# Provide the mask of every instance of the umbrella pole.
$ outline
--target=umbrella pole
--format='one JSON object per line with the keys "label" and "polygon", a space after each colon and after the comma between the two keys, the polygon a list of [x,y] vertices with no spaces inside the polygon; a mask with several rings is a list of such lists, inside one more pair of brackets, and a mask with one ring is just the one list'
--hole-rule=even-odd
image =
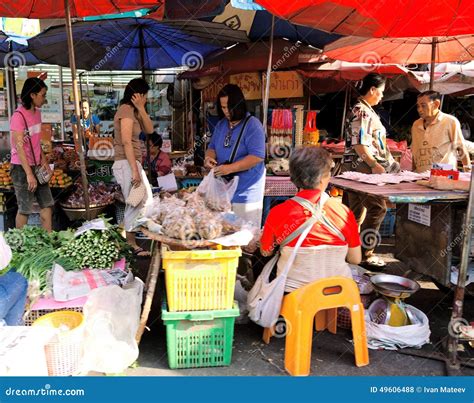
{"label": "umbrella pole", "polygon": [[[141,26],[140,25],[138,35],[139,33],[139,49],[140,53],[142,78],[145,79],[146,76],[145,71],[145,52],[144,45],[143,30]],[[152,178],[152,171],[150,153],[150,149],[149,140],[150,136],[146,132],[146,156],[147,168],[148,179],[151,180]]]}
{"label": "umbrella pole", "polygon": [[436,57],[437,39],[436,37],[433,37],[432,42],[431,62],[430,73],[430,79],[429,90],[433,90],[434,78],[434,74]]}
{"label": "umbrella pole", "polygon": [[349,84],[346,84],[345,93],[344,106],[342,118],[341,131],[341,136],[339,136],[343,139],[345,139],[345,135],[344,131],[345,127],[346,113],[348,104],[349,92]]}
{"label": "umbrella pole", "polygon": [[474,221],[474,175],[471,176],[469,198],[468,205],[464,223],[463,234],[463,240],[461,260],[458,276],[458,280],[454,295],[453,308],[451,319],[449,326],[453,331],[449,332],[448,344],[448,349],[447,353],[449,357],[449,364],[453,367],[458,366],[457,348],[458,350],[459,335],[456,328],[456,324],[458,325],[462,324],[463,306],[467,273],[470,258],[469,258],[471,247],[471,238],[472,228]]}
{"label": "umbrella pole", "polygon": [[266,76],[266,81],[264,98],[263,103],[263,123],[265,134],[266,136],[267,134],[268,109],[269,99],[270,85],[272,65],[273,48],[274,40],[274,26],[275,18],[276,17],[272,16],[272,21],[270,41],[270,46],[269,57]]}
{"label": "umbrella pole", "polygon": [[77,117],[76,122],[78,137],[75,141],[78,146],[78,152],[80,163],[80,168],[83,187],[86,215],[86,219],[90,219],[90,202],[88,188],[88,183],[85,163],[83,141],[83,136],[82,127],[80,123],[80,114],[79,95],[77,79],[75,59],[70,10],[69,5],[69,0],[64,0],[68,46],[69,50],[69,60],[70,64],[72,85],[75,109],[76,117]]}

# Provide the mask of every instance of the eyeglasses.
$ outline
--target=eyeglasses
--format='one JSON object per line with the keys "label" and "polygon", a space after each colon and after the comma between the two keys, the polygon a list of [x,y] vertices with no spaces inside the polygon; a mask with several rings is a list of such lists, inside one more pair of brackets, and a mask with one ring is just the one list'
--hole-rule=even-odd
{"label": "eyeglasses", "polygon": [[230,147],[231,143],[232,132],[232,128],[229,128],[229,130],[224,139],[224,147],[226,148]]}

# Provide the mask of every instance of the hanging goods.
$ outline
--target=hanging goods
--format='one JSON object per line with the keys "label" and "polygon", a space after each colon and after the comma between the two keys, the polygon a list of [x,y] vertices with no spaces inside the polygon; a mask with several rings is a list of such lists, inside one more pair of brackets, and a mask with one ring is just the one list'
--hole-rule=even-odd
{"label": "hanging goods", "polygon": [[303,146],[318,146],[319,142],[319,131],[316,125],[316,118],[317,114],[316,111],[308,111],[307,114],[306,122],[303,135]]}

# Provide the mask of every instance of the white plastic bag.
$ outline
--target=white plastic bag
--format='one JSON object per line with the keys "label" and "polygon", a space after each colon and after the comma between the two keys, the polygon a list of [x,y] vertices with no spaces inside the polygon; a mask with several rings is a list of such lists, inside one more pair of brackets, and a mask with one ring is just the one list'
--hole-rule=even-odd
{"label": "white plastic bag", "polygon": [[121,288],[115,285],[95,289],[89,294],[87,302],[84,306],[85,330],[83,356],[81,362],[81,372],[95,371],[106,373],[121,373],[137,359],[139,352],[135,337],[139,324],[143,291],[143,282],[136,278],[135,281]]}
{"label": "white plastic bag", "polygon": [[203,180],[197,188],[198,193],[203,197],[208,207],[213,210],[223,212],[230,211],[232,207],[231,203],[237,188],[239,179],[237,175],[233,177],[233,179],[228,182],[221,177],[216,177],[214,174],[214,170],[212,169],[207,176],[205,176]]}
{"label": "white plastic bag", "polygon": [[133,276],[131,272],[120,269],[100,270],[95,270],[87,269],[76,271],[66,271],[59,264],[54,264],[52,274],[52,284],[54,299],[57,301],[67,301],[86,296],[90,293],[91,290],[96,288],[115,284],[121,286],[128,283],[133,280]]}
{"label": "white plastic bag", "polygon": [[0,271],[6,268],[9,264],[12,258],[12,252],[10,247],[9,246],[6,242],[3,236],[3,233],[0,232]]}
{"label": "white plastic bag", "polygon": [[420,348],[425,344],[429,343],[430,334],[429,321],[427,316],[421,311],[410,305],[405,306],[412,313],[416,323],[410,325],[397,327],[375,323],[371,321],[368,311],[365,311],[366,333],[367,335],[368,347],[372,349],[380,349],[395,350],[399,348],[412,347]]}

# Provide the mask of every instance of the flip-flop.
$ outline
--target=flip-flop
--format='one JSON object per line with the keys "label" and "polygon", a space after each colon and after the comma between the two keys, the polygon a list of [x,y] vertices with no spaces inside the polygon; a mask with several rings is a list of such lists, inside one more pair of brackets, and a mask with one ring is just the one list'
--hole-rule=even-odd
{"label": "flip-flop", "polygon": [[137,257],[147,257],[151,256],[150,252],[143,249],[144,248],[138,247],[133,250],[133,254]]}
{"label": "flip-flop", "polygon": [[374,255],[367,257],[361,264],[361,266],[364,266],[372,270],[379,270],[384,269],[387,265],[383,260],[383,259],[375,255]]}

